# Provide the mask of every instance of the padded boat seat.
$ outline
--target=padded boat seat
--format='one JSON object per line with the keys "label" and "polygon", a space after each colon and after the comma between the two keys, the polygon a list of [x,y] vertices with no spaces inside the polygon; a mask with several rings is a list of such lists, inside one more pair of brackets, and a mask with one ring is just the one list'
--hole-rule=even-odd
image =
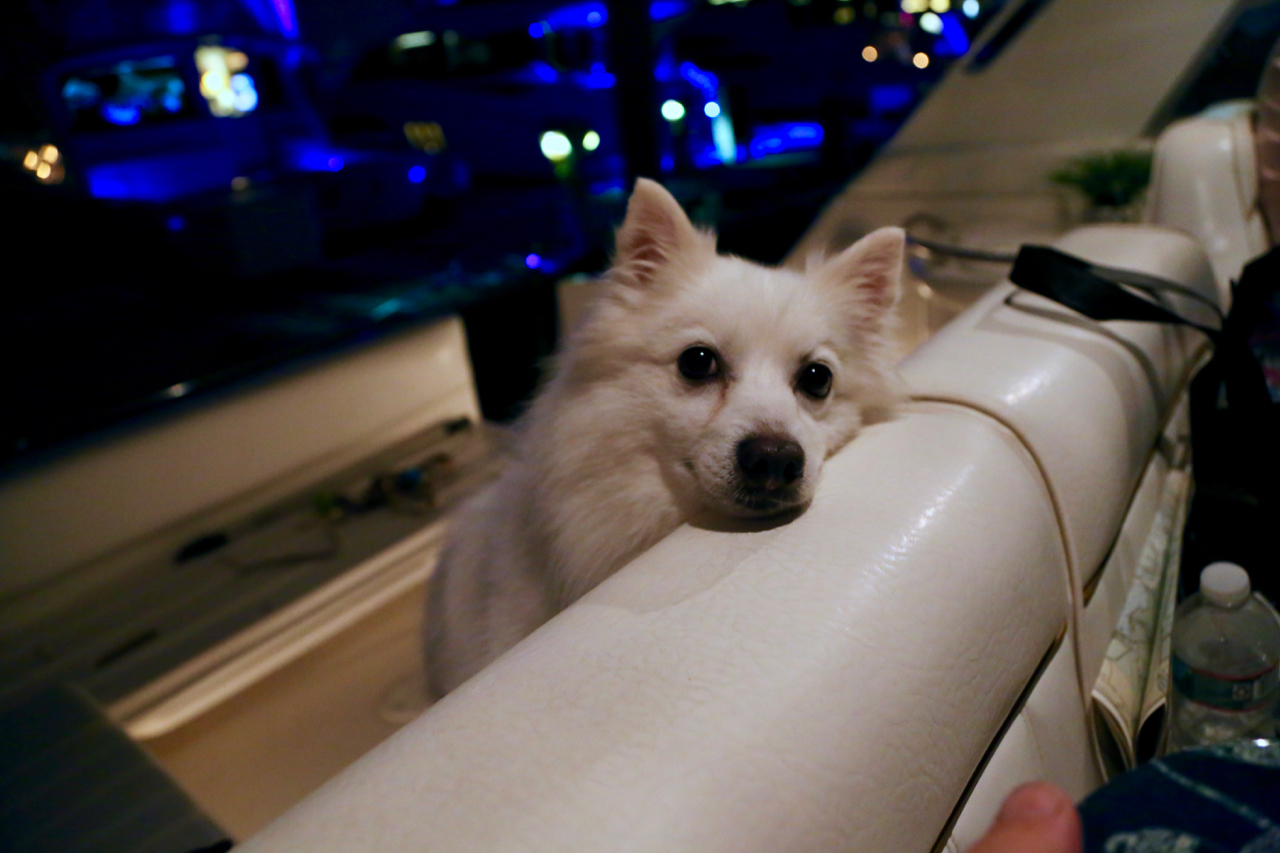
{"label": "padded boat seat", "polygon": [[245,851],[410,849],[453,850],[928,850],[938,839],[978,762],[1069,619],[1064,556],[1051,504],[1033,461],[1010,431],[959,406],[922,405],[893,422],[874,427],[828,463],[818,501],[793,523],[750,533],[681,528],[242,847]]}
{"label": "padded boat seat", "polygon": [[[895,420],[872,427],[829,461],[813,507],[789,524],[754,531],[681,528],[248,842],[244,851],[474,850],[923,851],[967,843],[989,821],[1004,790],[1029,775],[1050,778],[1080,797],[1099,780],[1088,739],[1076,635],[1081,587],[1068,565],[1098,565],[1124,521],[1133,493],[1195,355],[1191,333],[1134,323],[1088,324],[1050,304],[1005,285],[972,307],[903,366],[917,399]],[[1112,227],[1070,234],[1059,246],[1098,261],[1141,269],[1202,289],[1213,285],[1204,256],[1186,236],[1156,228]]]}

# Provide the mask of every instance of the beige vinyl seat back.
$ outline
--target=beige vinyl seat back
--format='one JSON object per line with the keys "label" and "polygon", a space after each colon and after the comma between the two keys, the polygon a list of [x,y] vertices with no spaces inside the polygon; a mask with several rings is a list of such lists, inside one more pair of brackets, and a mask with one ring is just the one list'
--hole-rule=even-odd
{"label": "beige vinyl seat back", "polygon": [[1146,213],[1147,222],[1183,230],[1201,244],[1209,256],[1217,283],[1219,301],[1225,310],[1230,308],[1231,282],[1239,276],[1244,264],[1280,241],[1280,42],[1267,59],[1260,78],[1256,101],[1241,101],[1215,105],[1197,116],[1175,122],[1162,133],[1157,144]]}

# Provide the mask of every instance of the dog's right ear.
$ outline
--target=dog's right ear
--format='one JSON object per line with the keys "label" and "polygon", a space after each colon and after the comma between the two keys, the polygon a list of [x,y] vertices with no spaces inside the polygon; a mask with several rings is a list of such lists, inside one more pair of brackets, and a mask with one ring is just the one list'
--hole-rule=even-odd
{"label": "dog's right ear", "polygon": [[651,283],[658,270],[677,256],[687,251],[695,250],[706,242],[707,237],[695,228],[677,201],[661,184],[647,178],[639,178],[629,201],[625,220],[617,231],[614,269],[625,281],[642,286]]}

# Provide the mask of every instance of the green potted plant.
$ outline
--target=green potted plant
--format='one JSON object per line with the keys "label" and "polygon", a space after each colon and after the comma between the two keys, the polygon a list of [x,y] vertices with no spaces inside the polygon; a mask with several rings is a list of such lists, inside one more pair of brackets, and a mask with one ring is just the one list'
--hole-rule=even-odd
{"label": "green potted plant", "polygon": [[1052,182],[1079,190],[1088,200],[1091,206],[1085,218],[1095,221],[1135,221],[1139,216],[1142,198],[1149,183],[1153,159],[1150,151],[1122,149],[1086,154],[1073,159],[1048,175]]}

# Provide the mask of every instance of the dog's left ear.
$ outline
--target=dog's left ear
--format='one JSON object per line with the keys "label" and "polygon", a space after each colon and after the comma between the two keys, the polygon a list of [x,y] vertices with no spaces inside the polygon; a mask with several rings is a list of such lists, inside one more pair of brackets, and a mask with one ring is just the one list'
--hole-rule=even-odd
{"label": "dog's left ear", "polygon": [[658,270],[678,255],[704,246],[710,238],[695,228],[677,201],[660,183],[640,177],[637,181],[629,202],[625,219],[617,233],[614,266],[629,282],[639,285],[646,285],[652,281]]}
{"label": "dog's left ear", "polygon": [[896,227],[884,227],[871,232],[825,263],[817,273],[820,277],[843,289],[851,289],[857,302],[859,319],[876,326],[897,301],[900,285],[901,271],[905,255],[905,231]]}

